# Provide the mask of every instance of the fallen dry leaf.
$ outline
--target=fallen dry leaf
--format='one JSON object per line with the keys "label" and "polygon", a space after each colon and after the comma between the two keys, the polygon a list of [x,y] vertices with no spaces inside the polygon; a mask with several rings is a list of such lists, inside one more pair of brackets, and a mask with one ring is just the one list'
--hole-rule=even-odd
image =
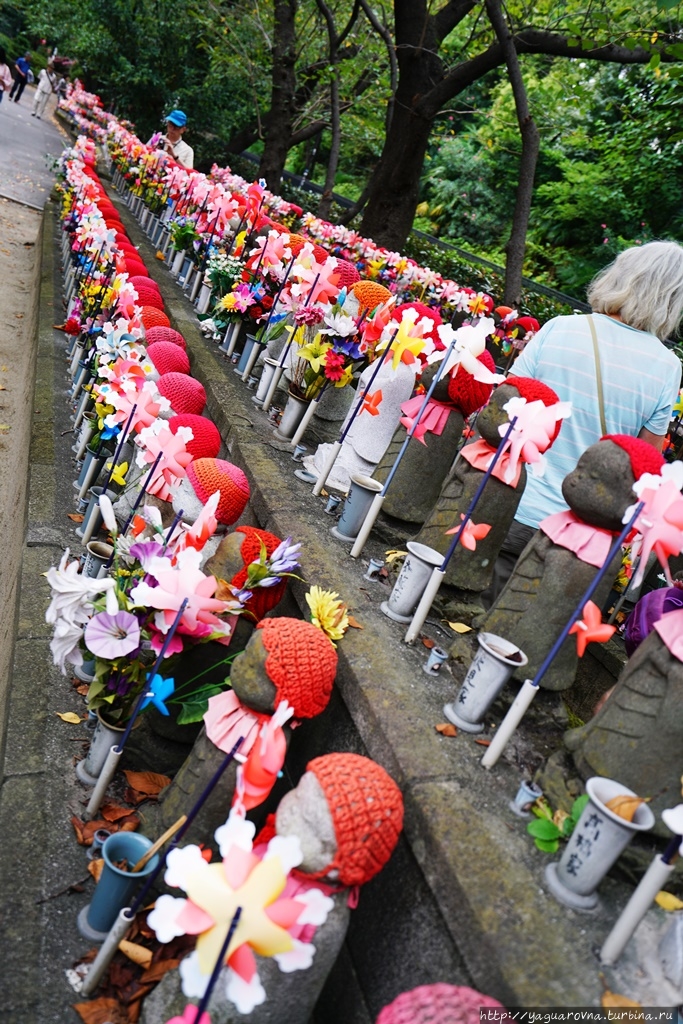
{"label": "fallen dry leaf", "polygon": [[80,845],[88,846],[92,845],[94,833],[101,828],[111,832],[128,831],[135,831],[140,823],[140,818],[134,813],[130,813],[126,818],[122,818],[115,822],[111,822],[104,819],[100,819],[84,822],[74,816],[70,819],[76,833],[77,840]]}
{"label": "fallen dry leaf", "polygon": [[156,259],[160,260],[161,261],[165,261],[165,257],[163,252],[159,251],[157,251],[155,255]]}
{"label": "fallen dry leaf", "polygon": [[424,647],[428,649],[432,649],[435,645],[435,641],[433,639],[425,637],[426,638],[422,638],[422,643]]}
{"label": "fallen dry leaf", "polygon": [[449,737],[453,737],[457,736],[457,728],[451,723],[443,723],[435,725],[435,730],[439,733],[445,736]]}
{"label": "fallen dry leaf", "polygon": [[156,983],[161,980],[168,971],[176,968],[180,961],[177,959],[169,959],[167,960],[161,960],[153,964],[150,969],[145,971],[140,980],[141,984]]}
{"label": "fallen dry leaf", "polygon": [[350,627],[363,630],[364,626],[359,622],[353,616],[349,615],[347,620]]}
{"label": "fallen dry leaf", "polygon": [[128,1024],[128,1017],[122,1006],[113,998],[102,997],[88,1002],[73,1004],[73,1007],[85,1024]]}
{"label": "fallen dry leaf", "polygon": [[127,770],[124,773],[130,787],[135,790],[149,796],[157,796],[162,789],[171,784],[171,779],[164,775],[151,772],[142,772]]}
{"label": "fallen dry leaf", "polygon": [[479,745],[487,747],[490,746],[491,741],[487,739],[475,739],[475,743]]}
{"label": "fallen dry leaf", "polygon": [[683,901],[667,891],[661,890],[655,897],[655,902],[666,911],[670,912],[683,909]]}
{"label": "fallen dry leaf", "polygon": [[10,425],[6,424],[0,424],[0,431],[9,431],[10,429]]}
{"label": "fallen dry leaf", "polygon": [[83,720],[79,715],[73,712],[60,713],[59,711],[54,713],[63,721],[72,724],[80,724]]}
{"label": "fallen dry leaf", "polygon": [[127,957],[132,961],[147,970],[151,966],[153,954],[151,950],[138,944],[123,939],[119,944],[118,949]]}
{"label": "fallen dry leaf", "polygon": [[218,578],[217,583],[217,587],[214,594],[214,600],[231,601],[235,599],[235,591],[225,580]]}
{"label": "fallen dry leaf", "polygon": [[627,821],[632,822],[635,814],[639,806],[647,801],[643,798],[627,795],[620,795],[613,798],[605,803],[605,806],[618,816]]}
{"label": "fallen dry leaf", "polygon": [[80,695],[86,696],[89,690],[89,684],[84,683],[80,683],[79,685],[74,687],[77,693]]}
{"label": "fallen dry leaf", "polygon": [[622,995],[614,993],[608,989],[603,992],[601,999],[601,1006],[604,1008],[642,1008],[640,1003]]}
{"label": "fallen dry leaf", "polygon": [[0,385],[0,391],[2,391],[6,390],[6,387],[4,385]]}
{"label": "fallen dry leaf", "polygon": [[67,513],[68,518],[77,523],[82,523],[84,519],[84,515],[77,513]]}
{"label": "fallen dry leaf", "polygon": [[99,858],[89,861],[88,866],[88,871],[97,884],[103,871],[104,863],[104,859]]}
{"label": "fallen dry leaf", "polygon": [[463,634],[471,631],[471,627],[463,623],[459,622],[452,622],[448,621],[448,625],[455,633]]}
{"label": "fallen dry leaf", "polygon": [[393,549],[385,552],[385,559],[387,563],[392,564],[396,560],[400,558],[404,558],[408,553],[407,551]]}
{"label": "fallen dry leaf", "polygon": [[124,818],[126,818],[132,813],[130,807],[126,807],[112,803],[105,803],[100,809],[101,816],[108,822],[116,822]]}

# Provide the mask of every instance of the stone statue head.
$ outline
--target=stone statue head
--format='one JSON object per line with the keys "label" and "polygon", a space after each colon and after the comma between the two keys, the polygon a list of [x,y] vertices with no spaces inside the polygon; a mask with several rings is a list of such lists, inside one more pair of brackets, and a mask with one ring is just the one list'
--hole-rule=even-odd
{"label": "stone statue head", "polygon": [[569,507],[579,518],[596,527],[616,532],[622,528],[624,512],[637,501],[632,486],[644,472],[657,474],[663,464],[662,456],[652,446],[641,440],[623,435],[608,435],[588,448],[581,456],[575,469],[566,476],[562,484],[562,494]]}
{"label": "stone statue head", "polygon": [[398,841],[403,821],[403,803],[400,790],[384,769],[366,757],[347,753],[323,755],[310,762],[297,787],[282,799],[276,813],[276,832],[281,835],[298,835],[305,857],[299,869],[317,878],[326,878],[350,886],[363,884],[379,872],[390,857]]}

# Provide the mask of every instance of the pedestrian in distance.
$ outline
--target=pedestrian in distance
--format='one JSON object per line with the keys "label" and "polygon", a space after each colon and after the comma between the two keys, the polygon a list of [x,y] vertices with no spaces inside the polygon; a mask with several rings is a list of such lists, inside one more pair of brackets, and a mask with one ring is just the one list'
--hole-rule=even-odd
{"label": "pedestrian in distance", "polygon": [[14,99],[15,104],[19,102],[31,74],[30,65],[30,60],[31,56],[30,52],[26,52],[22,57],[18,58],[15,64],[15,78],[10,93],[10,100]]}
{"label": "pedestrian in distance", "polygon": [[57,77],[52,66],[52,62],[49,62],[47,68],[41,70],[38,80],[38,84],[34,98],[32,113],[31,115],[41,119],[45,109],[48,99],[57,89]]}
{"label": "pedestrian in distance", "polygon": [[8,91],[12,88],[13,82],[11,71],[7,63],[6,53],[4,49],[0,46],[0,102],[2,101],[5,91]]}

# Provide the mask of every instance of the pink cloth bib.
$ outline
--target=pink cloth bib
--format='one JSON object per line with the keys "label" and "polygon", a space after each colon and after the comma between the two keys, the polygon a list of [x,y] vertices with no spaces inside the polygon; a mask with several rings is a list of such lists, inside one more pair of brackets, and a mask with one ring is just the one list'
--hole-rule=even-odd
{"label": "pink cloth bib", "polygon": [[[472,467],[485,473],[496,451],[483,438],[463,447],[460,454]],[[510,481],[504,479],[510,464],[510,454],[506,451],[496,463],[491,475],[512,488],[517,486],[521,473],[521,466],[518,462],[514,478]]]}
{"label": "pink cloth bib", "polygon": [[552,514],[540,523],[539,527],[554,543],[571,551],[581,560],[598,568],[602,567],[608,555],[615,536],[612,532],[594,527],[580,520],[570,511]]}

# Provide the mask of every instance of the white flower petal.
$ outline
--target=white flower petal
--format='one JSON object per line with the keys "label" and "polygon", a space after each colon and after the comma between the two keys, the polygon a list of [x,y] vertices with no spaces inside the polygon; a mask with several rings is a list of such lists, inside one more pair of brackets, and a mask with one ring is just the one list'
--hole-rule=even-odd
{"label": "white flower petal", "polygon": [[188,998],[202,998],[207,988],[210,976],[202,974],[199,968],[199,958],[196,950],[182,960],[179,965],[179,972],[183,994]]}
{"label": "white flower petal", "polygon": [[306,905],[305,909],[297,919],[297,925],[309,924],[319,926],[323,924],[334,907],[334,900],[330,897],[325,895],[320,889],[313,887],[304,893],[296,894],[295,901]]}
{"label": "white flower petal", "polygon": [[241,1014],[250,1014],[255,1007],[266,1001],[266,993],[256,972],[249,983],[231,969],[228,969],[226,981],[226,996],[236,1007]]}
{"label": "white flower petal", "polygon": [[288,874],[291,870],[302,862],[303,858],[300,842],[297,836],[281,836],[277,835],[269,842],[266,854],[264,856],[263,861],[278,857],[284,873]]}
{"label": "white flower petal", "polygon": [[158,941],[162,943],[168,943],[174,938],[185,934],[185,929],[177,924],[177,919],[187,902],[185,898],[176,898],[166,893],[157,898],[154,909],[149,914],[147,920],[148,926],[154,930]]}
{"label": "white flower petal", "polygon": [[168,855],[164,880],[169,886],[186,889],[186,881],[189,875],[207,866],[202,856],[200,848],[194,845],[172,849]]}
{"label": "white flower petal", "polygon": [[294,948],[287,952],[279,954],[275,954],[273,958],[277,963],[280,970],[284,973],[291,973],[295,971],[308,969],[311,965],[316,951],[315,946],[309,943],[304,943],[299,940],[293,939]]}

